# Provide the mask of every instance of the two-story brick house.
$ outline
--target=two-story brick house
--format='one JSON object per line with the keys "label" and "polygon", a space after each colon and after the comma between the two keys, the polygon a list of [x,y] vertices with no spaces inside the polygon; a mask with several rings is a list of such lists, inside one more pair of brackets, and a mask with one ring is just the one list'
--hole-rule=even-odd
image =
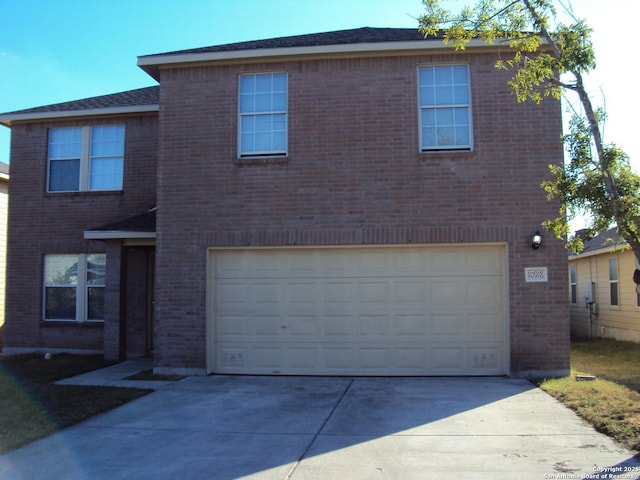
{"label": "two-story brick house", "polygon": [[518,104],[505,84],[510,73],[494,69],[498,49],[480,43],[456,53],[437,39],[424,40],[417,30],[366,28],[226,45],[140,57],[137,64],[160,83],[155,87],[0,115],[0,122],[12,129],[7,316],[4,352],[47,351],[97,351],[112,359],[152,353],[157,372],[364,375],[562,375],[569,370],[569,326],[566,253],[562,243],[545,234],[541,248],[531,248],[531,236],[558,210],[539,187],[549,164],[562,162],[560,103],[547,99],[540,105]]}

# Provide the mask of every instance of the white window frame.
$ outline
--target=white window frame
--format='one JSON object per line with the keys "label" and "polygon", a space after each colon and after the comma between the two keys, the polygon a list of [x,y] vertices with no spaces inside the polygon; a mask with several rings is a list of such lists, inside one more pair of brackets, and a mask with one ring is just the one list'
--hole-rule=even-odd
{"label": "white window frame", "polygon": [[[101,284],[89,284],[88,277],[88,258],[95,255],[100,255],[104,257],[106,267],[106,254],[102,253],[94,254],[52,254],[43,256],[43,270],[42,319],[46,322],[80,322],[103,323],[104,319],[88,319],[89,297],[88,288],[102,288],[106,290],[106,269],[105,272],[105,281]],[[76,302],[75,307],[76,318],[47,318],[47,288],[57,288],[75,288],[75,298]],[[48,256],[53,257],[67,257],[75,259],[77,265],[76,282],[68,284],[47,283],[46,259]]]}
{"label": "white window frame", "polygon": [[[271,72],[244,73],[238,76],[238,114],[237,137],[237,154],[238,158],[256,157],[288,157],[288,73],[281,71],[275,71]],[[243,112],[241,104],[242,88],[242,79],[249,77],[273,76],[274,75],[284,75],[285,79],[285,106],[284,110],[275,109],[266,111],[252,112]],[[250,117],[256,118],[267,116],[267,115],[276,116],[284,115],[284,149],[263,149],[243,150],[242,131],[243,119]]]}
{"label": "white window frame", "polygon": [[[619,280],[618,257],[614,257],[609,259],[608,263],[609,269],[609,303],[611,307],[620,307],[620,297]],[[615,263],[615,278],[612,278],[612,263]],[[616,303],[613,303],[613,296],[614,286],[615,288]]]}
{"label": "white window frame", "polygon": [[[126,137],[126,130],[124,125],[96,125],[94,126],[72,127],[52,128],[49,132],[62,130],[71,129],[81,129],[81,149],[79,158],[75,157],[63,158],[65,157],[52,158],[51,153],[51,138],[49,137],[47,144],[47,176],[46,189],[47,193],[56,193],[110,191],[120,191],[123,189],[124,177],[124,159],[125,137],[123,137],[121,168],[122,168],[120,181],[120,185],[114,188],[92,188],[91,183],[92,160],[104,158],[120,158],[120,156],[109,156],[105,157],[93,154],[91,146],[91,140],[94,129],[105,127],[121,127]],[[75,160],[79,160],[79,176],[78,189],[72,190],[61,190],[51,189],[51,163],[60,160]]]}
{"label": "white window frame", "polygon": [[[636,308],[640,308],[640,293],[637,288],[637,285],[635,289],[634,289],[636,292]],[[635,267],[636,269],[640,269],[640,262],[639,264],[637,257],[636,259],[634,254]]]}
{"label": "white window frame", "polygon": [[[419,142],[419,151],[422,153],[446,151],[459,151],[464,152],[473,151],[473,135],[471,78],[469,64],[453,64],[444,64],[422,65],[418,66],[417,75],[417,86],[418,90],[417,95],[418,108]],[[421,89],[423,85],[421,83],[422,72],[430,68],[450,68],[452,67],[466,67],[467,77],[467,103],[455,103],[432,105],[422,105]],[[428,111],[434,111],[448,109],[459,109],[462,108],[467,109],[468,144],[456,144],[456,142],[446,145],[433,145],[425,146],[423,135],[423,112]],[[455,123],[451,126],[455,127]]]}
{"label": "white window frame", "polygon": [[569,274],[570,278],[570,302],[573,306],[577,304],[577,265],[574,263],[569,266],[570,270]]}

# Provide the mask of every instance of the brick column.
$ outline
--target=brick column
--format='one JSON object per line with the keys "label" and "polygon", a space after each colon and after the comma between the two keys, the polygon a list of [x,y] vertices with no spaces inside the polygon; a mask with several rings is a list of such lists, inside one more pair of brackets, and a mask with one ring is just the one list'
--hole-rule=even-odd
{"label": "brick column", "polygon": [[121,304],[121,281],[123,269],[122,248],[122,244],[121,240],[110,240],[106,242],[106,253],[107,257],[106,264],[105,312],[104,331],[104,356],[105,360],[120,360],[124,359],[125,352],[124,337],[124,326],[122,325]]}

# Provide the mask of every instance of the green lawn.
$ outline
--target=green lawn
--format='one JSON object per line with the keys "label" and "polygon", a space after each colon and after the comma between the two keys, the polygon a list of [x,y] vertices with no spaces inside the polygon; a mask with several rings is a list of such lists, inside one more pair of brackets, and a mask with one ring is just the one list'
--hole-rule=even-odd
{"label": "green lawn", "polygon": [[150,390],[127,388],[55,385],[50,382],[107,366],[101,356],[54,355],[49,361],[41,355],[0,358],[0,455],[69,426],[147,394]]}
{"label": "green lawn", "polygon": [[[541,388],[562,402],[595,427],[599,431],[606,434],[636,452],[640,452],[640,344],[604,339],[576,340],[572,341],[571,356],[572,376],[566,378],[547,380],[540,383]],[[594,375],[598,378],[594,381],[575,381],[578,374]]]}

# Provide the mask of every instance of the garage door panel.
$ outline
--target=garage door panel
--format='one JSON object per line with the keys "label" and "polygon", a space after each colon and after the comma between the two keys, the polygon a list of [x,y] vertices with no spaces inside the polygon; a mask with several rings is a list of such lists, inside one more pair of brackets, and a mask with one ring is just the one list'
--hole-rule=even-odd
{"label": "garage door panel", "polygon": [[323,304],[326,310],[336,309],[341,310],[352,301],[355,281],[349,281],[328,279],[322,284]]}
{"label": "garage door panel", "polygon": [[248,291],[246,283],[239,281],[220,281],[217,285],[215,294],[221,304],[231,304],[235,303],[239,304],[243,304],[247,303],[248,297]]}
{"label": "garage door panel", "polygon": [[389,282],[384,281],[366,280],[368,281],[363,281],[358,284],[358,295],[357,299],[363,307],[373,304],[377,307],[381,304],[384,304],[390,301],[390,287]]}
{"label": "garage door panel", "polygon": [[464,349],[461,347],[455,347],[436,347],[431,350],[431,364],[433,371],[440,374],[463,370],[465,366],[464,363]]}
{"label": "garage door panel", "polygon": [[341,337],[348,339],[352,338],[356,332],[354,319],[355,315],[346,315],[326,314],[323,318],[324,335],[331,340],[336,340]]}
{"label": "garage door panel", "polygon": [[465,334],[465,325],[464,318],[459,315],[461,314],[451,314],[439,313],[437,314],[433,314],[430,319],[431,329],[430,334],[439,341],[447,341],[451,336],[455,339]]}
{"label": "garage door panel", "polygon": [[286,323],[286,328],[283,329],[286,335],[290,337],[292,341],[315,341],[321,334],[318,324],[320,319],[315,315],[304,315],[300,314],[300,315],[289,316]]}
{"label": "garage door panel", "polygon": [[247,318],[245,315],[221,314],[217,320],[217,333],[221,339],[224,339],[228,340],[234,338],[232,337],[246,338],[247,334]]}
{"label": "garage door panel", "polygon": [[299,280],[295,281],[288,280],[283,282],[283,286],[285,291],[285,296],[284,301],[295,308],[299,308],[303,305],[308,305],[310,308],[315,310],[316,304],[320,300],[317,293],[319,289],[319,282]]}
{"label": "garage door panel", "polygon": [[246,281],[246,288],[245,297],[248,301],[257,305],[266,304],[276,305],[282,303],[282,283],[279,281],[272,280],[270,281]]}
{"label": "garage door panel", "polygon": [[428,290],[426,281],[421,279],[408,279],[406,280],[399,280],[393,283],[393,289],[394,301],[395,303],[404,307],[422,305]]}
{"label": "garage door panel", "polygon": [[391,333],[392,325],[389,321],[388,315],[381,313],[379,314],[370,314],[358,316],[358,322],[359,328],[358,335],[365,341],[370,341],[380,337],[384,338],[388,338]]}
{"label": "garage door panel", "polygon": [[427,322],[424,314],[417,313],[399,314],[394,315],[395,335],[399,338],[406,340],[407,338],[414,341],[424,342],[427,332]]}
{"label": "garage door panel", "polygon": [[287,363],[293,371],[298,371],[305,370],[312,371],[316,369],[321,359],[318,348],[314,346],[308,345],[309,346],[296,347],[292,347],[287,350]]}
{"label": "garage door panel", "polygon": [[[494,339],[499,336],[501,326],[497,318],[496,312],[491,312],[489,313],[479,313],[469,314],[467,324],[469,333],[477,337],[483,335],[491,339]],[[487,339],[477,339],[482,341]]]}
{"label": "garage door panel", "polygon": [[485,375],[506,373],[505,250],[500,246],[413,247],[261,249],[215,250],[211,253],[213,293],[211,320],[214,371],[221,373],[365,375]]}
{"label": "garage door panel", "polygon": [[450,279],[446,278],[440,279],[432,279],[427,286],[426,291],[430,299],[433,304],[449,304],[458,303],[465,293],[464,288],[464,279]]}
{"label": "garage door panel", "polygon": [[373,370],[377,371],[388,368],[388,365],[392,364],[391,352],[390,349],[378,346],[379,347],[363,347],[358,349],[358,368],[364,370]]}
{"label": "garage door panel", "polygon": [[474,305],[499,305],[501,300],[503,286],[499,278],[488,277],[468,279],[465,282],[465,294],[468,301]]}
{"label": "garage door panel", "polygon": [[271,341],[281,335],[283,323],[281,316],[276,314],[254,314],[246,316],[251,329],[250,334],[253,341]]}
{"label": "garage door panel", "polygon": [[335,345],[337,346],[328,346],[323,349],[324,367],[327,368],[330,373],[335,374],[346,374],[353,370],[355,359],[354,352],[354,348],[346,345],[342,346]]}
{"label": "garage door panel", "polygon": [[426,349],[423,347],[408,347],[396,350],[397,366],[398,369],[414,371],[419,374],[429,369],[427,361]]}

